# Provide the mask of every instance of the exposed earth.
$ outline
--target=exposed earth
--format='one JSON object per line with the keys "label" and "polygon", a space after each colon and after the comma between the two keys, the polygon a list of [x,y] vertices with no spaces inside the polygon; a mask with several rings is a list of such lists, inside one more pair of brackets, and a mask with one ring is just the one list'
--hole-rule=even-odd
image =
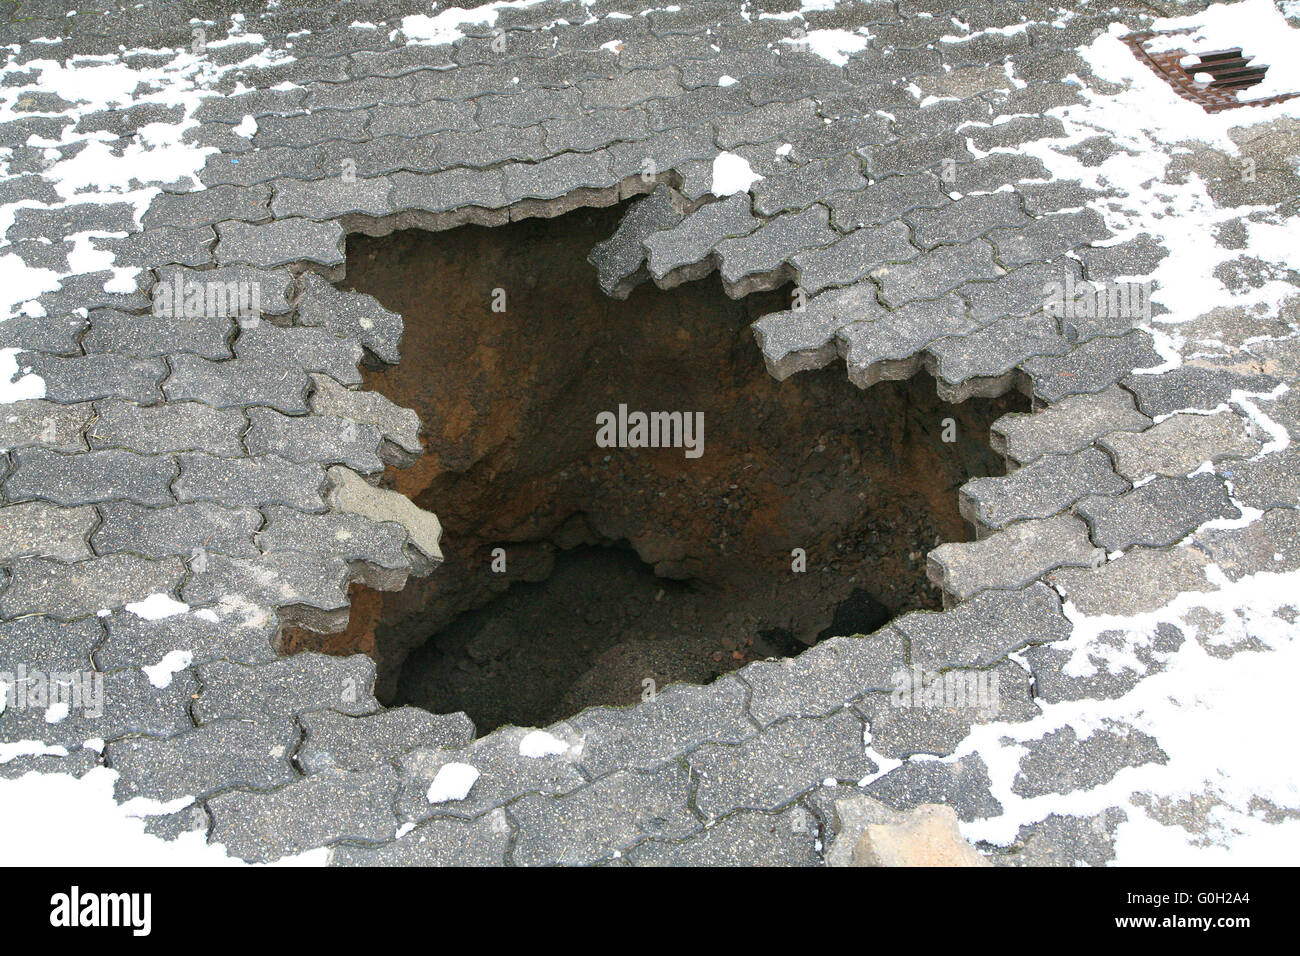
{"label": "exposed earth", "polygon": [[[509,0],[466,10],[395,0],[332,4],[200,2],[82,6],[29,0],[0,5],[0,835],[7,862],[268,862],[356,865],[864,865],[937,859],[1003,866],[1292,863],[1300,849],[1300,779],[1288,749],[1300,662],[1300,271],[1300,98],[1300,12],[1294,0],[1122,4],[903,0],[712,0],[656,7],[619,0]],[[1176,53],[1240,46],[1271,67],[1254,91],[1269,102],[1208,113],[1149,67],[1142,42]],[[680,413],[681,440],[656,449],[599,429],[625,411]],[[703,446],[685,439],[701,413]]]}
{"label": "exposed earth", "polygon": [[[956,506],[963,482],[1001,471],[987,435],[992,420],[1028,405],[1019,394],[952,405],[939,401],[925,376],[861,391],[831,369],[774,382],[745,327],[791,300],[788,288],[730,300],[715,283],[704,279],[665,292],[646,284],[623,303],[601,292],[594,268],[572,265],[627,212],[618,207],[492,229],[472,225],[442,233],[400,232],[384,239],[351,238],[347,288],[371,294],[405,320],[404,361],[368,375],[370,386],[421,415],[427,452],[412,467],[387,469],[384,482],[442,519],[445,565],[398,593],[360,597],[344,635],[292,635],[290,647],[369,652],[378,662],[380,699],[476,713],[471,684],[528,687],[562,706],[499,703],[483,712],[514,715],[515,723],[544,725],[595,704],[627,704],[639,699],[646,681],[703,683],[748,661],[798,652],[824,634],[836,609],[856,590],[879,606],[852,630],[866,634],[905,610],[940,607],[939,594],[924,580],[924,556],[934,545],[970,534]],[[600,569],[595,557],[569,563],[557,606],[542,604],[509,626],[535,645],[530,655],[501,654],[490,667],[473,655],[446,654],[465,640],[452,634],[421,661],[445,677],[408,677],[401,692],[391,690],[407,653],[516,582],[545,580],[566,550],[581,546],[630,547],[661,586],[635,576],[631,565],[584,582],[579,568]],[[598,413],[620,406],[702,415],[706,428],[698,458],[681,448],[609,450],[593,443]],[[665,593],[649,616],[640,609],[645,590]],[[494,311],[494,282],[503,282],[507,307]],[[785,631],[785,640],[761,637],[763,631]]]}

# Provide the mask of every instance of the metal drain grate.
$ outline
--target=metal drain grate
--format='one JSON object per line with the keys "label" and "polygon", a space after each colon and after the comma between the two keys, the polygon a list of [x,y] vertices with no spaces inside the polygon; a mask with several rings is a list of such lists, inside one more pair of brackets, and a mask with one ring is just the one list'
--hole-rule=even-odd
{"label": "metal drain grate", "polygon": [[[1261,82],[1266,74],[1268,65],[1250,65],[1252,58],[1238,48],[1195,54],[1179,49],[1151,53],[1145,45],[1156,36],[1177,36],[1177,33],[1138,32],[1123,38],[1133,50],[1135,55],[1169,83],[1178,95],[1197,103],[1210,113],[1237,107],[1271,105],[1300,96],[1300,91],[1247,100],[1238,99],[1238,93]],[[1196,64],[1185,67],[1180,62],[1189,55],[1198,56]],[[1197,75],[1209,75],[1209,81],[1198,80]]]}

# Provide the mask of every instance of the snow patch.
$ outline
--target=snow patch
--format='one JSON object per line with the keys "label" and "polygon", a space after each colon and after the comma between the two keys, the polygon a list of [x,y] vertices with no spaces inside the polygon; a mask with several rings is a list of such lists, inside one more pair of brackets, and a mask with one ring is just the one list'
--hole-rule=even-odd
{"label": "snow patch", "polygon": [[507,2],[493,2],[470,9],[451,7],[432,15],[412,15],[401,18],[399,29],[390,33],[390,40],[396,40],[399,34],[405,37],[408,44],[429,45],[442,45],[454,43],[466,36],[459,27],[471,24],[476,25],[495,26],[500,10],[511,8],[527,8],[543,0],[507,0]]}
{"label": "snow patch", "polygon": [[[79,779],[69,775],[29,773],[14,780],[0,781],[0,845],[4,845],[6,862],[13,865],[70,867],[119,866],[244,866],[243,861],[229,857],[221,844],[208,844],[203,827],[184,834],[170,842],[145,832],[145,818],[115,801],[113,793],[117,772],[105,767],[95,767]],[[321,848],[266,864],[273,866],[325,866],[329,850]]]}
{"label": "snow patch", "polygon": [[155,688],[163,689],[169,687],[175,675],[186,668],[192,663],[192,652],[183,650],[177,650],[167,653],[157,664],[141,667],[144,673]]}
{"label": "snow patch", "polygon": [[541,730],[533,730],[524,735],[519,742],[519,752],[520,756],[531,758],[538,758],[563,754],[569,749],[566,743],[548,732]]}
{"label": "snow patch", "polygon": [[812,53],[838,66],[846,65],[851,54],[859,52],[867,47],[871,36],[864,28],[859,28],[858,33],[840,29],[821,29],[809,31],[799,36],[781,39],[781,43],[797,47],[805,47]]}
{"label": "snow patch", "polygon": [[428,800],[430,804],[464,800],[480,776],[480,772],[474,767],[465,763],[453,762],[444,765],[439,769],[428,791]]}
{"label": "snow patch", "polygon": [[171,598],[168,594],[155,592],[142,601],[129,603],[124,606],[126,610],[146,620],[154,621],[184,613],[189,610],[189,605]]}
{"label": "snow patch", "polygon": [[0,348],[0,404],[8,404],[19,401],[44,398],[46,391],[45,380],[40,376],[19,368],[16,357],[20,350],[16,348]]}
{"label": "snow patch", "polygon": [[753,183],[764,178],[753,171],[747,160],[736,154],[724,151],[716,157],[713,163],[711,192],[716,196],[728,196],[741,192],[747,192]]}

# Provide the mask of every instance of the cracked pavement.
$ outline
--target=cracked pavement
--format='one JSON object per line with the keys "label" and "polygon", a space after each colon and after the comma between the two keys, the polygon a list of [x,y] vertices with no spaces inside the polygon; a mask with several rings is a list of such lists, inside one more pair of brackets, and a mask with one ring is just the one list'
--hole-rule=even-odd
{"label": "cracked pavement", "polygon": [[[0,308],[0,530],[0,674],[88,672],[103,676],[103,715],[21,705],[11,683],[0,724],[0,793],[45,773],[111,781],[116,798],[153,800],[148,832],[258,862],[314,852],[337,864],[820,864],[834,832],[834,799],[862,791],[898,809],[946,802],[994,864],[1041,865],[1250,857],[1263,842],[1296,847],[1300,791],[1284,742],[1300,589],[1300,404],[1299,275],[1286,265],[1300,235],[1300,108],[1221,113],[1195,149],[1104,125],[1133,90],[1162,108],[1153,76],[1114,74],[1116,35],[1150,27],[1155,5],[917,2],[643,4],[552,0],[437,14],[416,3],[362,1],[329,8],[199,2],[76,13],[25,0],[0,12]],[[280,625],[341,629],[352,581],[392,591],[441,562],[437,519],[376,485],[385,467],[409,467],[422,451],[416,414],[362,388],[359,364],[401,361],[402,317],[341,289],[346,234],[494,225],[632,200],[616,233],[593,245],[590,265],[607,294],[715,277],[732,297],[795,283],[807,300],[755,322],[754,337],[776,379],[839,362],[857,387],[928,372],[945,401],[1024,392],[1034,411],[1000,418],[991,436],[1008,474],[968,482],[959,499],[973,537],[929,552],[926,571],[947,610],[906,614],[874,634],[832,638],[789,660],[753,663],[705,687],[675,685],[634,708],[594,707],[548,729],[539,755],[512,726],[477,739],[465,716],[381,707],[368,657],[277,656]],[[997,708],[891,706],[900,669],[997,675]],[[1151,315],[1052,314],[1044,284],[1153,280]],[[235,309],[166,315],[159,302],[191,291],[230,296]],[[460,764],[478,772],[462,799],[433,800],[439,771]],[[731,192],[718,186],[717,157],[739,157],[755,178]],[[1257,709],[1187,718],[1201,706],[1255,693]],[[1235,739],[1263,715],[1262,742]]]}

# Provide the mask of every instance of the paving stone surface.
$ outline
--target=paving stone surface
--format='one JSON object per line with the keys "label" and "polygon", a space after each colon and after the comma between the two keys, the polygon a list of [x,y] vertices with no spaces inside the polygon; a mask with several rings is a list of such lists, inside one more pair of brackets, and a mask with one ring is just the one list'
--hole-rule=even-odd
{"label": "paving stone surface", "polygon": [[1169,759],[1153,737],[1135,729],[1121,726],[1098,731],[1081,739],[1071,727],[1048,735],[1030,747],[1029,753],[1022,760],[1012,791],[1021,796],[1035,796],[1047,793],[1066,793],[1081,789],[1089,789],[1110,779],[1121,769],[1153,762],[1164,763]]}
{"label": "paving stone surface", "polygon": [[1225,412],[1214,415],[1174,414],[1142,433],[1121,432],[1102,438],[1099,444],[1114,457],[1118,473],[1132,480],[1151,476],[1184,477],[1205,463],[1234,458],[1250,458],[1260,451],[1261,443],[1249,436],[1244,421],[1233,413]]}
{"label": "paving stone surface", "polygon": [[1025,586],[1045,573],[1059,567],[1094,567],[1104,562],[1105,554],[1089,540],[1088,529],[1084,522],[1071,515],[1059,515],[1055,517],[1018,521],[976,542],[944,544],[930,552],[926,576],[949,597],[964,600],[986,589],[1013,589]]}
{"label": "paving stone surface", "polygon": [[297,776],[288,758],[300,734],[290,719],[272,721],[225,720],[214,722],[192,732],[164,739],[130,738],[109,744],[106,754],[109,765],[118,771],[117,794],[124,799],[139,797],[165,802],[186,796],[205,797],[225,789],[270,790],[292,782]]}
{"label": "paving stone surface", "polygon": [[1079,503],[1077,511],[1089,525],[1093,541],[1109,551],[1123,550],[1133,545],[1161,546],[1174,544],[1201,525],[1215,519],[1240,517],[1240,511],[1231,501],[1221,478],[1212,474],[1199,474],[1188,478],[1158,478],[1125,494],[1112,497],[1090,497]]}
{"label": "paving stone surface", "polygon": [[[1048,702],[1119,698],[1184,642],[1182,629],[1162,623],[1125,668],[1107,666],[1126,638],[1102,634],[1088,674],[1074,664],[1074,615],[1144,614],[1256,572],[1300,568],[1297,484],[1294,321],[1281,315],[1187,316],[1179,346],[1160,322],[1058,319],[1045,309],[1045,284],[1149,277],[1171,253],[1148,233],[1112,236],[1103,191],[1049,174],[1037,147],[1063,135],[1055,108],[1083,102],[1082,87],[1105,88],[1076,50],[1116,23],[1143,27],[1151,11],[1051,11],[1041,5],[900,3],[778,4],[770,17],[726,1],[653,10],[612,0],[577,8],[560,0],[494,10],[492,26],[468,20],[445,42],[411,42],[428,4],[382,0],[339,15],[294,4],[256,4],[239,22],[213,16],[203,85],[165,103],[144,83],[113,108],[89,110],[40,86],[42,62],[106,56],[148,70],[190,44],[192,10],[119,5],[109,31],[42,2],[2,14],[13,35],[0,100],[16,118],[0,122],[0,262],[36,269],[42,278],[0,322],[0,356],[18,393],[0,412],[0,674],[22,666],[103,676],[103,714],[0,707],[0,747],[35,739],[67,751],[0,757],[0,775],[117,768],[119,799],[195,797],[194,807],[149,824],[170,839],[197,827],[236,856],[261,862],[327,846],[337,865],[822,863],[836,795],[863,791],[898,809],[945,801],[967,822],[1003,812],[984,759],[957,749],[990,716],[955,707],[918,712],[885,704],[908,668],[998,674],[1001,720],[1028,721]],[[346,236],[513,221],[627,202],[615,234],[594,245],[589,261],[604,292],[624,298],[640,283],[720,282],[734,298],[795,283],[807,305],[756,318],[754,337],[776,379],[840,362],[858,388],[928,372],[947,402],[1023,393],[1030,405],[995,422],[989,440],[1009,471],[966,483],[958,497],[974,539],[939,544],[926,561],[948,609],[905,614],[873,634],[831,638],[793,659],[755,662],[705,688],[676,686],[633,708],[593,708],[549,729],[561,752],[526,757],[519,727],[477,737],[468,717],[382,707],[369,658],[276,653],[284,625],[341,630],[355,581],[394,588],[442,561],[438,518],[374,483],[387,466],[412,466],[424,452],[419,416],[363,385],[361,368],[400,362],[403,317],[342,287]],[[1167,758],[1156,739],[1120,724],[1084,736],[1062,728],[1028,743],[1010,787],[1021,798],[1092,788]],[[199,151],[162,171],[141,163],[130,193],[87,180],[82,197],[46,174],[53,156],[125,145],[159,128]],[[1005,864],[1107,862],[1117,821],[1111,808],[1087,818],[1048,816],[987,853]],[[793,41],[794,20],[806,31],[854,30],[865,42],[833,63]],[[450,764],[470,764],[480,775],[462,800],[430,802],[431,783]],[[1063,153],[1089,170],[1128,148],[1093,135]],[[752,182],[714,187],[714,162],[724,150],[750,165]],[[1266,193],[1235,200],[1264,208],[1282,197]],[[1235,283],[1256,275],[1238,259]],[[340,29],[349,16],[376,29]]]}
{"label": "paving stone surface", "polygon": [[1151,426],[1151,420],[1136,409],[1132,395],[1117,385],[1094,394],[1081,394],[1070,396],[1034,414],[1012,413],[996,421],[991,428],[990,442],[1007,460],[1011,467],[1027,464],[1046,454],[1063,454],[1077,451],[1113,432],[1139,432]]}

